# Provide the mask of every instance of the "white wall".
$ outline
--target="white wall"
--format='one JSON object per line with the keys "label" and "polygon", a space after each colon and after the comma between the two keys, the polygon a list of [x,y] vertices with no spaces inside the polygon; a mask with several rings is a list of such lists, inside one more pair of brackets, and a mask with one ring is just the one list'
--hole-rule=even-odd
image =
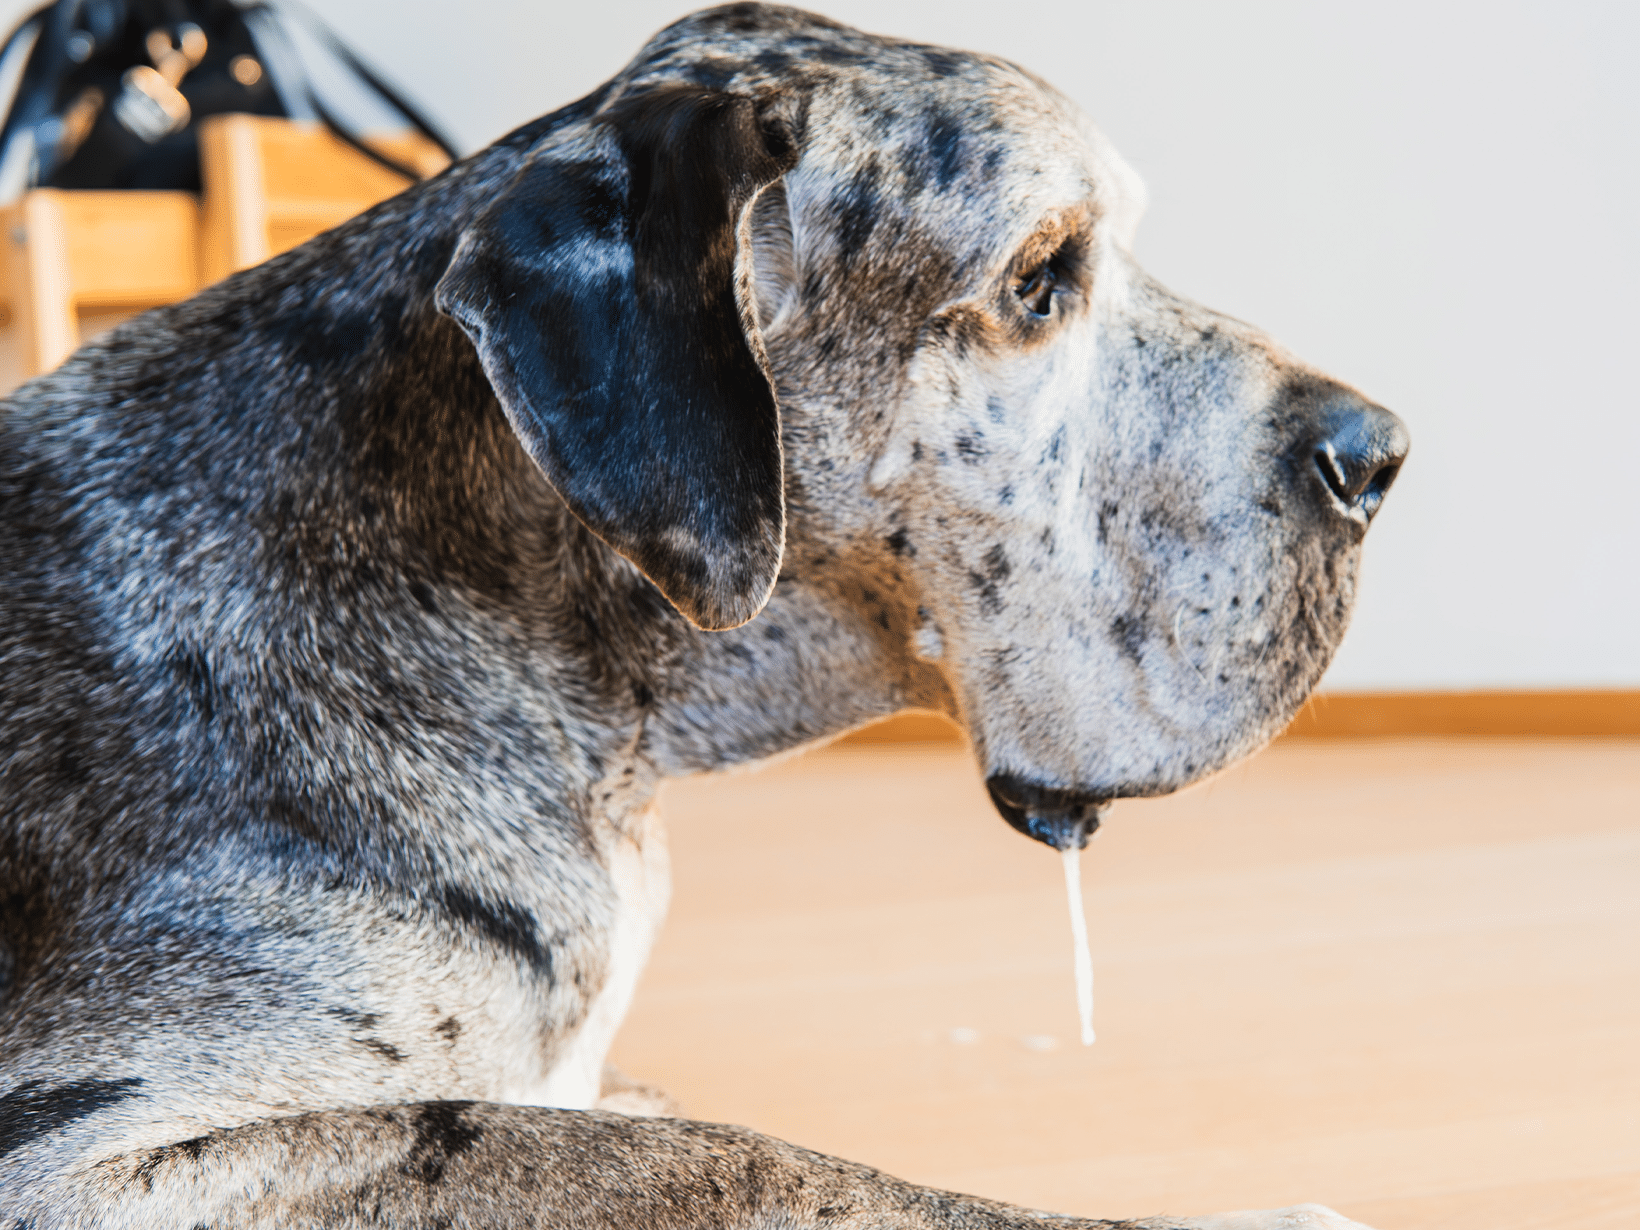
{"label": "white wall", "polygon": [[[1313,0],[1132,0],[1018,4],[984,0],[818,0],[829,15],[882,32],[996,52],[1032,68],[1083,103],[1149,183],[1153,207],[1137,242],[1140,260],[1173,288],[1264,327],[1301,355],[1401,413],[1413,429],[1414,453],[1369,538],[1362,599],[1353,629],[1327,683],[1334,688],[1640,686],[1640,508],[1633,475],[1640,458],[1640,400],[1635,383],[1640,189],[1640,5],[1614,3],[1318,3]],[[685,11],[687,0],[594,4],[480,0],[326,0],[317,6],[339,31],[437,114],[469,148],[588,90],[619,67],[651,31]]]}

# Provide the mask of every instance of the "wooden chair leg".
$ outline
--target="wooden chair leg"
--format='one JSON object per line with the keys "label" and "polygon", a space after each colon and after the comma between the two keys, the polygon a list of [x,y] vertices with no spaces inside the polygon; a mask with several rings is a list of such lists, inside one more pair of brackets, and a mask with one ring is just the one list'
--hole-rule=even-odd
{"label": "wooden chair leg", "polygon": [[53,369],[78,347],[79,335],[68,256],[68,239],[58,194],[50,189],[30,192],[0,216],[8,249],[5,264],[8,298],[11,305],[22,375],[26,379]]}
{"label": "wooden chair leg", "polygon": [[268,207],[256,117],[238,114],[210,117],[199,126],[202,185],[201,258],[202,285],[210,285],[235,271],[261,263],[271,255],[268,228]]}

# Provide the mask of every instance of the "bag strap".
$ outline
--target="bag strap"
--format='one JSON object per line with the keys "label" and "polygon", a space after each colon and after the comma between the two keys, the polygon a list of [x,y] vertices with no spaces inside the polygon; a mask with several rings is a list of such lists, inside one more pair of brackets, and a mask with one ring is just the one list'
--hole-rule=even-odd
{"label": "bag strap", "polygon": [[[265,0],[235,4],[271,70],[276,59],[285,71],[276,75],[276,85],[294,90],[299,98],[286,100],[286,110],[295,110],[291,103],[303,104],[337,138],[378,164],[413,182],[423,178],[421,171],[374,148],[325,106],[282,27],[292,15],[321,47],[406,120],[408,125],[454,161],[460,156],[453,142],[421,111],[356,54],[319,19],[299,3],[273,4]],[[27,15],[12,29],[0,51],[0,62],[30,36],[35,38],[0,131],[0,168],[8,168],[16,141],[29,135],[29,156],[43,164],[51,151],[33,149],[33,137],[52,111],[59,82],[72,66],[67,44],[86,0],[56,0]],[[271,37],[286,44],[283,55],[270,55],[263,43]],[[138,4],[145,21],[158,16],[156,5]],[[158,7],[185,9],[185,4]],[[50,173],[41,166],[40,180]],[[296,78],[279,82],[280,75]]]}
{"label": "bag strap", "polygon": [[[291,14],[330,53],[403,117],[415,131],[432,142],[453,162],[460,157],[455,145],[428,117],[362,60],[316,16],[303,5],[291,3],[276,6],[264,0],[255,0],[239,7],[244,15],[265,15],[276,31],[282,15]],[[414,182],[424,178],[420,170],[391,157],[368,145],[362,137],[333,114],[319,97],[305,71],[299,69],[299,56],[290,56],[301,72],[300,88],[308,107],[333,135],[374,162]],[[278,30],[277,36],[283,38],[283,30]]]}
{"label": "bag strap", "polygon": [[57,0],[36,10],[19,22],[8,37],[0,59],[37,29],[37,38],[30,52],[0,132],[0,162],[10,153],[13,140],[25,131],[32,136],[40,123],[50,116],[55,98],[56,85],[69,66],[68,39],[84,0]]}

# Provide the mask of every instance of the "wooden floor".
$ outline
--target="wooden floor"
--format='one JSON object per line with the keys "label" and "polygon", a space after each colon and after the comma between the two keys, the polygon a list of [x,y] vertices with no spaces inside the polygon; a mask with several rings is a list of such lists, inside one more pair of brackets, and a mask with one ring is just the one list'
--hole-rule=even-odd
{"label": "wooden floor", "polygon": [[673,912],[613,1056],[632,1074],[666,1086],[694,1117],[737,1122],[923,1182],[1056,1210],[1102,1216],[1189,1213],[1320,1200],[1383,1230],[1633,1230],[1640,1225],[1640,741],[1362,740],[1287,742],[1181,798],[1118,804],[1082,862],[1096,973],[1098,1044],[1077,1045],[1070,943],[1058,856],[1014,834],[991,811],[967,754],[951,746],[836,748],[751,774],[672,785],[666,796],[676,878]]}

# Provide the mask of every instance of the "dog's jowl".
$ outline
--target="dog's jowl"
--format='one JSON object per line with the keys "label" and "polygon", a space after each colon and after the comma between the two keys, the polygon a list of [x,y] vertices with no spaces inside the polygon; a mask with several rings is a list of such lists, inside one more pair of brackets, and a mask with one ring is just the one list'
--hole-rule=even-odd
{"label": "dog's jowl", "polygon": [[[659,779],[753,761],[912,705],[945,710],[969,731],[1001,816],[1051,846],[1078,847],[1108,799],[1169,792],[1261,746],[1303,702],[1346,627],[1361,539],[1407,450],[1400,422],[1244,325],[1171,295],[1129,256],[1143,192],[1117,155],[1064,97],[1011,63],[864,35],[798,11],[737,4],[668,27],[608,85],[293,252],[113,331],[0,407],[0,1224],[10,1226],[1026,1226],[1034,1214],[917,1187],[736,1128],[599,1110],[599,1071],[667,902],[666,852],[652,800]],[[1323,1209],[1198,1224],[1343,1225]]]}

